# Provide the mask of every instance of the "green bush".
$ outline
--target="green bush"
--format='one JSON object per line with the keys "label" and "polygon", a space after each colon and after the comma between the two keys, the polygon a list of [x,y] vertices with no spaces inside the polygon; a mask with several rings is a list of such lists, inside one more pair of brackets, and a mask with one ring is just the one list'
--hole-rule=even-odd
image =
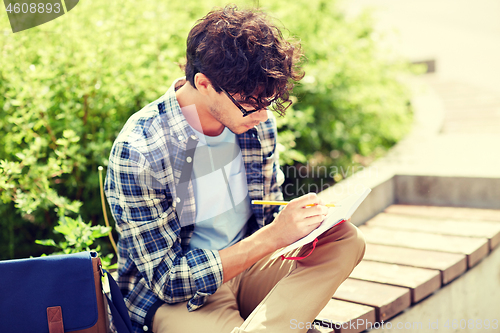
{"label": "green bush", "polygon": [[[291,33],[300,37],[307,59],[304,67],[306,75],[294,89],[296,101],[286,117],[278,119],[281,159],[287,179],[284,185],[288,190],[284,192],[286,200],[305,192],[324,189],[368,165],[375,159],[380,157],[409,131],[412,123],[412,113],[409,101],[410,95],[408,89],[401,81],[405,75],[421,72],[422,67],[412,66],[403,59],[382,48],[380,42],[383,37],[374,31],[371,16],[366,12],[359,16],[349,19],[339,10],[335,1],[322,0],[292,1],[285,6],[277,4],[270,5],[270,10],[281,20]],[[298,169],[309,170],[301,174],[310,176],[293,178]]]}
{"label": "green bush", "polygon": [[[279,119],[280,137],[285,155],[283,161],[290,165],[294,160],[302,162],[311,161],[328,165],[346,165],[350,163],[362,161],[364,157],[376,157],[403,137],[409,130],[412,118],[408,103],[409,94],[406,88],[399,80],[402,74],[409,73],[410,67],[399,58],[388,59],[387,50],[380,49],[378,41],[379,35],[374,32],[371,17],[367,13],[349,20],[337,9],[335,2],[323,0],[309,0],[288,3],[287,6],[272,6],[273,10],[291,31],[300,36],[308,60],[305,66],[306,75],[293,92],[298,100],[289,116]],[[291,148],[297,152],[290,156]],[[311,13],[315,13],[313,21]]]}
{"label": "green bush", "polygon": [[[95,243],[95,239],[107,236],[111,230],[111,228],[98,225],[93,227],[90,223],[85,223],[79,215],[76,220],[60,213],[59,222],[54,228],[54,233],[63,235],[64,239],[58,243],[57,243],[51,238],[43,240],[35,240],[36,244],[47,246],[57,249],[52,255],[78,253],[85,251],[95,251],[99,253],[102,249],[98,244],[95,248],[91,248]],[[115,269],[117,265],[110,265],[114,255],[111,253],[101,258],[104,269]]]}
{"label": "green bush", "polygon": [[[187,0],[179,2],[156,0],[110,2],[89,0],[81,2],[69,13],[44,25],[14,34],[10,30],[6,14],[0,18],[0,52],[2,59],[0,72],[0,128],[0,214],[0,259],[42,254],[45,248],[33,245],[36,239],[58,237],[51,234],[61,210],[97,225],[102,223],[97,167],[106,164],[112,143],[128,117],[164,93],[175,77],[183,76],[178,64],[183,62],[186,36],[194,22],[214,6],[224,6],[225,2]],[[407,132],[411,121],[407,92],[396,78],[408,71],[400,62],[382,57],[368,15],[347,21],[333,1],[303,0],[292,2],[281,0],[262,4],[264,10],[281,20],[293,36],[300,37],[308,60],[305,66],[307,76],[294,90],[296,102],[285,118],[279,118],[281,162],[289,165],[313,160],[319,163],[349,165],[356,156],[374,157],[395,143]],[[238,6],[251,6],[255,1],[239,1]],[[103,252],[110,251],[109,243],[102,242]]]}

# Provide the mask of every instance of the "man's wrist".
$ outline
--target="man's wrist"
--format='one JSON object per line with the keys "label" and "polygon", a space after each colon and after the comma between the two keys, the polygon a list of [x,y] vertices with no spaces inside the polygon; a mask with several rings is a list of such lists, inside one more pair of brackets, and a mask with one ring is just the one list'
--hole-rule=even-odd
{"label": "man's wrist", "polygon": [[277,250],[283,246],[278,242],[279,238],[275,236],[278,234],[276,232],[274,222],[265,226],[254,233],[251,237],[255,237],[253,243],[257,247],[261,248],[265,254],[264,256]]}
{"label": "man's wrist", "polygon": [[248,268],[261,259],[273,252],[275,248],[273,241],[268,234],[270,230],[266,227],[260,229],[250,236],[242,240],[228,248],[220,250],[219,253],[223,268],[223,282],[225,283]]}

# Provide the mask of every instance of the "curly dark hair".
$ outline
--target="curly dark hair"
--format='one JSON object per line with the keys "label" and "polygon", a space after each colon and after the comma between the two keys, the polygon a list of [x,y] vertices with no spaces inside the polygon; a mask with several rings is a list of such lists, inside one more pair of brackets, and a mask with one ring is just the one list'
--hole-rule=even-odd
{"label": "curly dark hair", "polygon": [[194,79],[195,73],[203,73],[211,82],[215,90],[220,94],[222,88],[231,94],[241,94],[244,103],[260,108],[266,107],[273,103],[273,109],[283,116],[290,103],[289,93],[294,86],[293,82],[302,79],[304,73],[300,67],[303,55],[300,45],[297,41],[286,40],[279,29],[272,23],[266,14],[258,10],[239,10],[234,6],[227,6],[223,8],[218,8],[213,10],[197,22],[190,32],[187,39],[187,62],[185,68],[186,78],[195,89]]}

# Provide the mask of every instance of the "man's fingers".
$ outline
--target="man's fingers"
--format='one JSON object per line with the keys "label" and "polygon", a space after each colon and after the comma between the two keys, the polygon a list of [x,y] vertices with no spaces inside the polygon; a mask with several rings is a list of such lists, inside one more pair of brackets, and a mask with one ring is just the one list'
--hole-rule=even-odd
{"label": "man's fingers", "polygon": [[309,216],[318,215],[327,215],[328,213],[328,207],[321,205],[317,204],[319,205],[304,207],[306,208],[305,211]]}
{"label": "man's fingers", "polygon": [[324,218],[323,216],[311,216],[313,217],[306,218],[304,222],[305,224],[306,222],[307,226],[316,228],[317,227],[323,222]]}
{"label": "man's fingers", "polygon": [[294,204],[295,205],[302,207],[306,207],[308,205],[315,205],[319,204],[319,199],[315,193],[309,193],[293,200],[292,201]]}
{"label": "man's fingers", "polygon": [[324,206],[321,206],[317,205],[319,206],[314,206],[300,207],[293,212],[292,214],[294,218],[294,220],[298,222],[298,221],[315,216],[321,216],[324,218],[328,211],[328,208]]}

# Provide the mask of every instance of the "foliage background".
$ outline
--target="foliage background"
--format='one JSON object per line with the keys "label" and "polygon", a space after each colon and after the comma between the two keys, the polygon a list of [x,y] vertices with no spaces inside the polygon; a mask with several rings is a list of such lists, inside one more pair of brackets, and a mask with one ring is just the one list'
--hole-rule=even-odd
{"label": "foliage background", "polygon": [[[184,61],[185,39],[194,22],[215,6],[225,6],[225,2],[214,0],[186,0],[182,1],[144,0],[115,2],[83,0],[69,13],[44,25],[12,34],[6,13],[0,15],[0,207],[0,259],[37,256],[47,249],[35,244],[36,239],[49,238],[62,239],[52,231],[62,216],[79,216],[95,225],[102,224],[97,167],[106,166],[112,142],[129,116],[166,92],[173,79],[183,75],[178,65]],[[367,164],[404,136],[411,124],[411,111],[408,92],[400,82],[401,76],[410,73],[408,64],[378,47],[381,36],[374,33],[369,14],[350,19],[344,16],[334,0],[299,0],[292,2],[279,0],[259,4],[262,8],[288,29],[284,34],[301,40],[307,59],[304,65],[306,76],[294,89],[295,103],[284,118],[279,118],[280,159],[283,165],[317,164],[342,166]],[[240,8],[258,5],[255,1],[235,1]],[[105,240],[100,244],[104,253],[111,251],[109,244]],[[338,181],[343,177],[337,173],[330,181]]]}

